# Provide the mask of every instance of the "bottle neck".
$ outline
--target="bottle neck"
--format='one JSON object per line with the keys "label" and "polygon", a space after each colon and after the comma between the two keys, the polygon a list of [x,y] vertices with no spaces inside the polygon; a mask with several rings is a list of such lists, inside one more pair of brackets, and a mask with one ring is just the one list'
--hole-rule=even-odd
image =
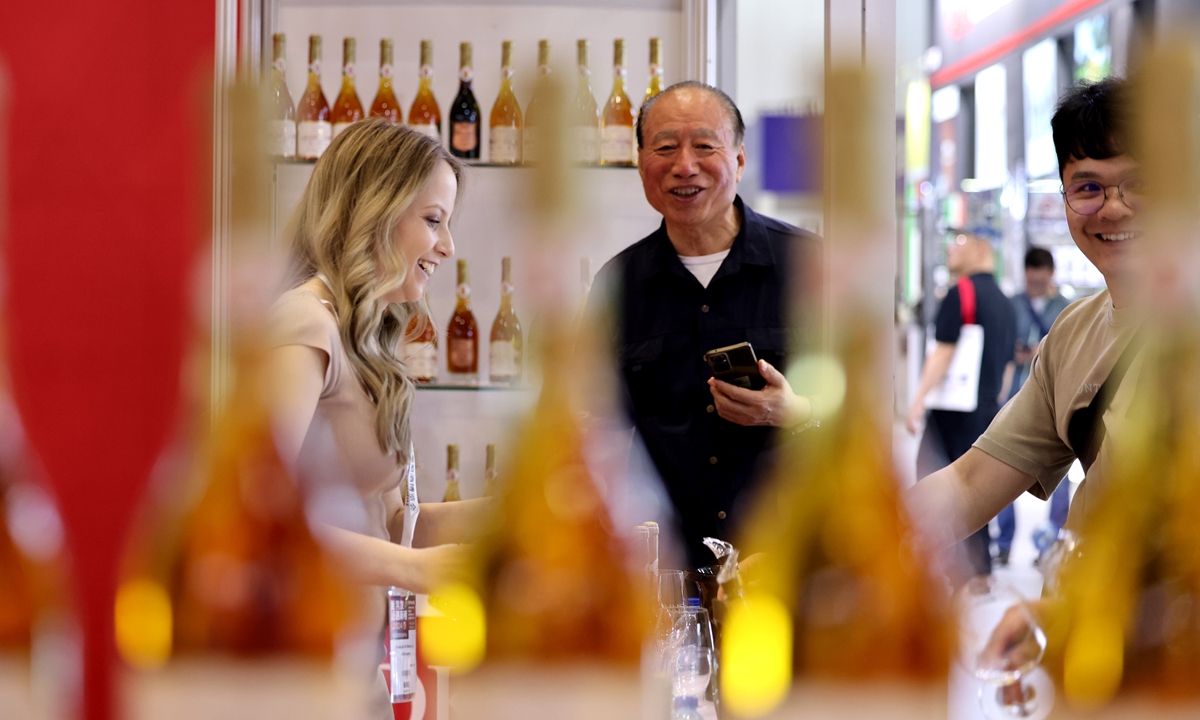
{"label": "bottle neck", "polygon": [[512,301],[513,291],[511,286],[502,290],[499,313],[503,314],[512,313]]}
{"label": "bottle neck", "polygon": [[355,83],[353,74],[346,74],[344,71],[342,78],[342,91],[353,91],[355,88]]}
{"label": "bottle neck", "polygon": [[627,72],[625,66],[614,66],[614,77],[612,95],[625,94],[625,88]]}
{"label": "bottle neck", "polygon": [[466,311],[470,309],[470,287],[465,281],[459,281],[456,292],[457,297],[456,304],[456,311]]}
{"label": "bottle neck", "polygon": [[580,94],[586,92],[590,94],[591,90],[590,81],[590,72],[586,67],[580,66],[578,76],[577,89]]}

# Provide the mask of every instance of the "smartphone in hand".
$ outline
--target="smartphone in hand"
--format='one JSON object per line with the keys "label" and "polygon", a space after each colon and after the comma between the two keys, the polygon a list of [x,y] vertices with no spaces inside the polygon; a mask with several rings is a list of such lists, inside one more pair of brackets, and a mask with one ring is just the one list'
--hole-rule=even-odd
{"label": "smartphone in hand", "polygon": [[767,385],[759,371],[758,361],[751,344],[746,342],[736,344],[711,350],[704,354],[704,358],[715,378],[736,386],[753,390],[760,390]]}

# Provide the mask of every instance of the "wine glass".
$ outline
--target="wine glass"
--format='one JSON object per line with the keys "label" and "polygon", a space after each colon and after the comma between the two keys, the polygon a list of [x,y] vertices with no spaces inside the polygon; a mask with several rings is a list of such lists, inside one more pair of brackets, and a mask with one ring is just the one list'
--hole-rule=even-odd
{"label": "wine glass", "polygon": [[985,684],[978,692],[983,715],[990,720],[1008,720],[1015,718],[1042,720],[1049,715],[1054,699],[1054,686],[1046,672],[1038,666],[1046,646],[1046,636],[1030,611],[1024,599],[1014,588],[990,576],[971,579],[959,590],[956,602],[960,627],[960,662]]}
{"label": "wine glass", "polygon": [[[688,606],[683,608],[671,631],[667,647],[667,653],[690,647],[699,647],[709,651],[711,672],[711,677],[715,679],[719,672],[719,663],[714,642],[712,625],[708,611],[700,606]],[[704,698],[719,706],[718,682],[711,682],[700,690]]]}
{"label": "wine glass", "polygon": [[660,570],[658,574],[658,585],[657,590],[659,605],[664,608],[675,606],[682,606],[686,604],[685,580],[683,571],[677,570]]}
{"label": "wine glass", "polygon": [[709,687],[713,664],[713,654],[711,649],[697,645],[684,645],[676,648],[669,667],[672,678],[673,697],[701,698]]}

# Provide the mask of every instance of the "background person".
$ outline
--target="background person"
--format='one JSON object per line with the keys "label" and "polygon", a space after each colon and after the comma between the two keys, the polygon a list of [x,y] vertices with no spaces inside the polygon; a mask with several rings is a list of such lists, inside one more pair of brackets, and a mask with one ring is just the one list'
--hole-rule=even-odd
{"label": "background person", "polygon": [[[752,211],[736,193],[745,168],[744,123],[733,101],[720,90],[694,81],[675,84],[643,105],[637,121],[638,167],[647,201],[664,217],[659,229],[614,257],[598,273],[588,312],[597,312],[601,303],[613,304],[615,345],[627,412],[672,502],[691,567],[711,565],[716,559],[701,541],[706,536],[732,538],[741,500],[763,475],[777,428],[800,426],[810,418],[809,401],[794,394],[780,371],[794,337],[786,311],[792,265],[820,252],[817,237]],[[752,343],[767,387],[754,392],[713,379],[703,356],[709,350],[745,341]]]}
{"label": "background person", "polygon": [[[953,231],[947,247],[947,268],[955,275],[969,280],[974,289],[976,323],[983,327],[984,341],[979,378],[977,406],[971,413],[936,409],[929,412],[922,443],[940,444],[947,461],[952,462],[964,455],[996,415],[1006,375],[1014,355],[1016,326],[1012,305],[994,281],[994,252],[990,243],[982,237],[983,231]],[[920,382],[911,404],[906,423],[909,432],[916,434],[926,414],[925,397],[945,376],[950,366],[964,322],[960,292],[957,285],[950,288],[940,306],[936,317],[935,348],[925,361]],[[971,573],[988,574],[991,570],[990,537],[985,525],[965,540],[964,548]]]}

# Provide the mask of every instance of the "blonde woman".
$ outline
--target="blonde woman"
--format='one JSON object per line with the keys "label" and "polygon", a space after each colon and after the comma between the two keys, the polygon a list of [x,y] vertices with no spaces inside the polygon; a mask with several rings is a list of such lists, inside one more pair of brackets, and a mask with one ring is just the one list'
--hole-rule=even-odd
{"label": "blonde woman", "polygon": [[426,593],[466,561],[461,543],[482,512],[483,501],[422,505],[410,549],[399,545],[404,521],[401,483],[410,453],[414,385],[396,352],[429,278],[455,252],[449,224],[457,199],[462,165],[435,141],[403,127],[374,119],[354,124],[337,137],[318,162],[285,233],[291,245],[291,287],[272,307],[276,440],[285,461],[294,464],[300,476],[331,475],[357,492],[357,522],[319,525],[323,542],[350,577],[367,585],[396,586]]}

